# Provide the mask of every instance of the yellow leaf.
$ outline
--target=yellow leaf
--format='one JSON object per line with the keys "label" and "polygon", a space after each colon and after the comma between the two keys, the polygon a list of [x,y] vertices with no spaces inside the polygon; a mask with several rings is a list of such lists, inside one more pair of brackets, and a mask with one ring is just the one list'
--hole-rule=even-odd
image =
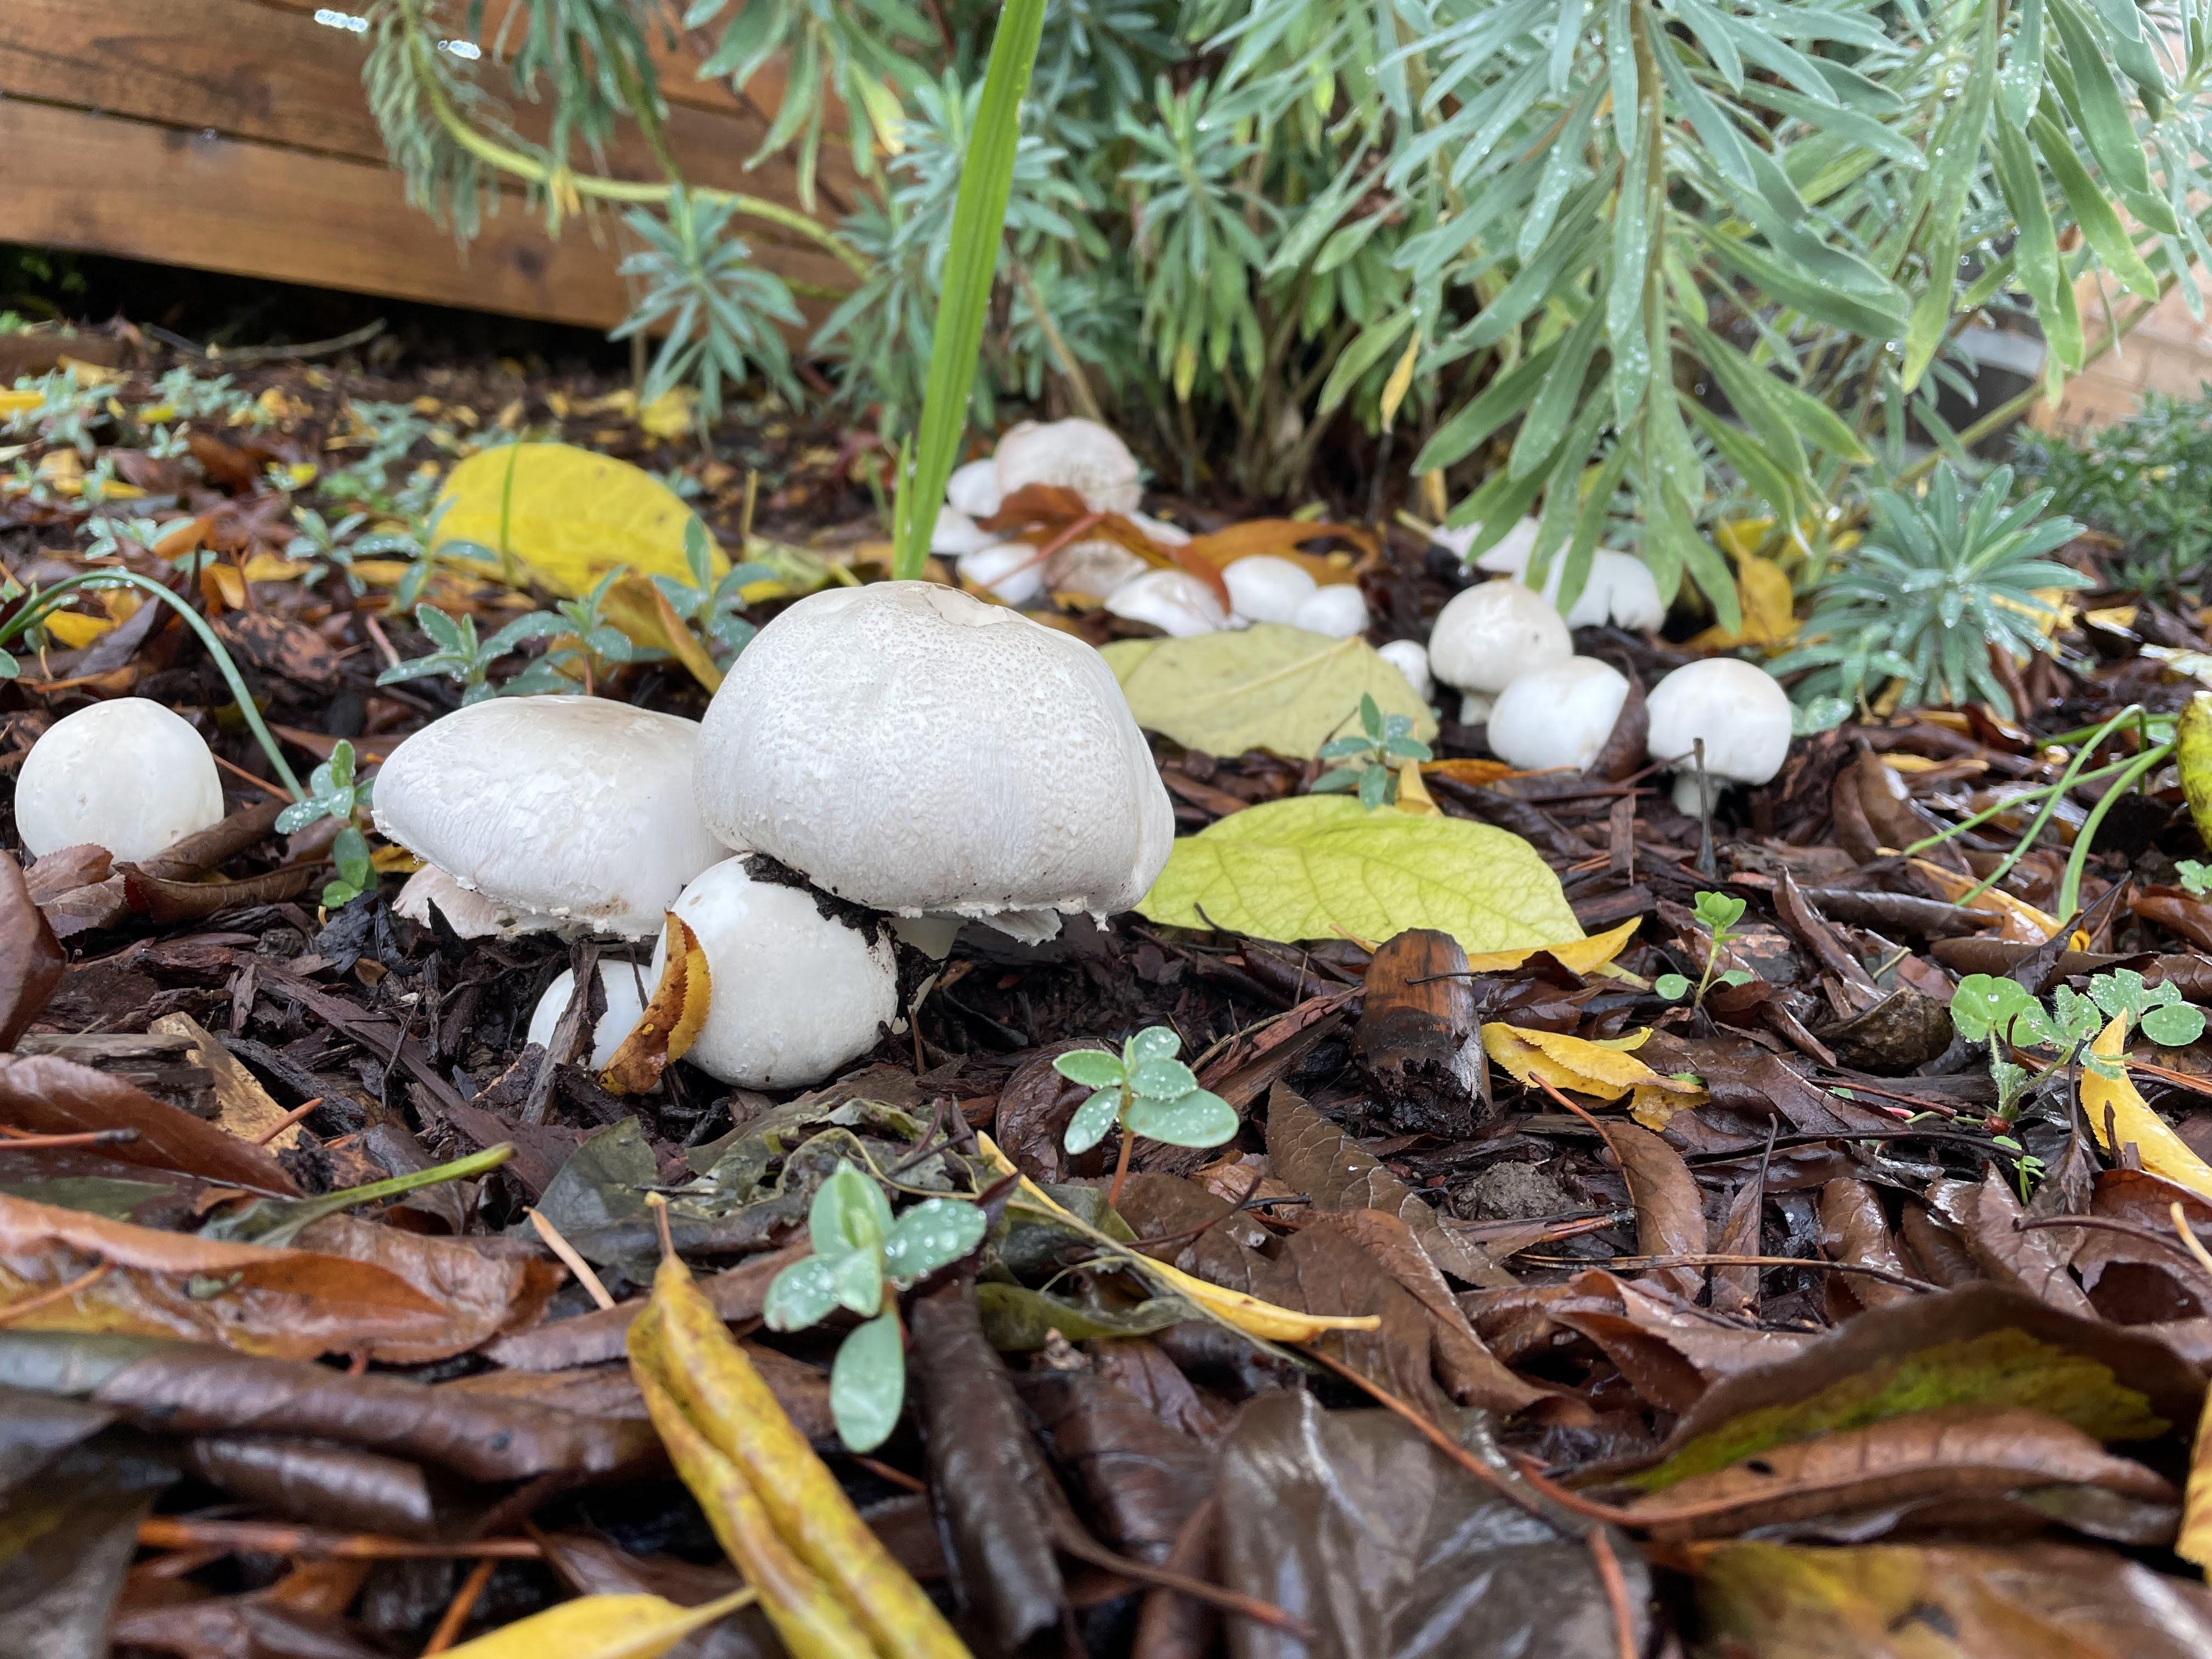
{"label": "yellow leaf", "polygon": [[448,1659],[659,1659],[688,1636],[754,1601],[756,1593],[748,1588],[698,1607],[684,1608],[654,1595],[593,1595],[570,1601],[449,1650]]}
{"label": "yellow leaf", "polygon": [[1501,780],[1522,775],[1507,763],[1495,760],[1462,757],[1433,760],[1421,763],[1421,770],[1425,775],[1442,776],[1452,781],[1480,787]]}
{"label": "yellow leaf", "polygon": [[[627,564],[644,574],[690,580],[684,554],[684,530],[694,516],[684,501],[652,475],[628,463],[582,448],[559,443],[518,443],[487,449],[459,463],[448,476],[439,500],[445,506],[434,551],[469,542],[516,560],[546,589],[569,597],[582,593],[606,572]],[[711,554],[717,576],[728,568],[718,549]]]}
{"label": "yellow leaf", "polygon": [[1419,334],[1417,329],[1382,387],[1378,411],[1382,425],[1389,428],[1411,386],[1419,344]]}
{"label": "yellow leaf", "polygon": [[282,581],[297,579],[313,568],[309,562],[293,560],[264,552],[253,554],[246,561],[242,573],[248,581]]}
{"label": "yellow leaf", "polygon": [[697,395],[690,387],[672,387],[636,409],[634,419],[638,426],[649,435],[665,441],[679,440],[691,431],[696,422]]}
{"label": "yellow leaf", "polygon": [[1555,876],[1528,843],[1504,830],[1459,818],[1364,811],[1358,801],[1337,795],[1309,795],[1255,805],[1174,842],[1166,866],[1138,909],[1153,921],[1180,927],[1222,929],[1285,943],[1347,937],[1380,941],[1413,927],[1435,928],[1450,933],[1469,954],[1545,949],[1583,937]]}
{"label": "yellow leaf", "polygon": [[629,572],[611,583],[603,598],[601,613],[605,620],[640,647],[668,652],[710,693],[719,690],[724,676],[689,627],[678,617],[661,588],[647,578]]}
{"label": "yellow leaf", "polygon": [[1020,1201],[1105,1248],[1128,1267],[1170,1294],[1182,1297],[1212,1316],[1261,1340],[1295,1344],[1312,1341],[1332,1331],[1366,1331],[1380,1328],[1380,1316],[1322,1316],[1293,1310],[1212,1284],[1136,1251],[1085,1224],[1017,1170],[988,1135],[979,1133],[976,1139],[984,1158],[1003,1174],[1018,1176]]}
{"label": "yellow leaf", "polygon": [[1504,972],[1520,967],[1540,951],[1551,954],[1561,965],[1579,975],[1588,975],[1608,966],[1633,938],[1640,927],[1640,918],[1632,918],[1599,935],[1555,942],[1534,947],[1469,955],[1469,969],[1475,972]]}
{"label": "yellow leaf", "polygon": [[2081,618],[2085,623],[2124,633],[2131,631],[2139,614],[2139,607],[2132,605],[2115,607],[2086,609],[2081,613]]}
{"label": "yellow leaf", "polygon": [[42,625],[52,636],[67,648],[76,649],[88,645],[117,625],[116,619],[88,616],[82,613],[64,611],[49,613]]}
{"label": "yellow leaf", "polygon": [[1712,539],[1731,557],[1741,559],[1754,556],[1775,525],[1776,520],[1770,515],[1754,518],[1723,520],[1715,528]]}
{"label": "yellow leaf", "polygon": [[[2062,925],[2059,920],[1994,886],[1966,901],[1965,896],[1976,885],[1974,879],[1920,858],[1910,860],[1911,867],[1929,878],[1949,901],[1990,917],[2001,927],[2000,937],[2014,942],[2043,944],[2057,935]],[[2077,930],[2074,948],[2087,949],[2086,935]]]}
{"label": "yellow leaf", "polygon": [[1401,763],[1398,770],[1399,791],[1396,805],[1400,811],[1417,816],[1442,817],[1441,811],[1422,781],[1419,763],[1408,758]]}
{"label": "yellow leaf", "polygon": [[[2080,1082],[2086,1117],[2100,1145],[2113,1152],[2130,1142],[2136,1146],[2142,1168],[2212,1201],[2212,1170],[2144,1101],[2124,1070],[2127,1016],[2115,1016],[2091,1046],[2091,1055],[2113,1061],[2121,1075],[2111,1079],[2086,1066]],[[2108,1111],[2112,1121],[2110,1138],[2106,1126]]]}
{"label": "yellow leaf", "polygon": [[646,1092],[657,1085],[666,1065],[687,1053],[705,1022],[711,999],[711,980],[706,955],[690,926],[671,912],[665,914],[665,959],[660,977],[636,1025],[623,1038],[599,1079],[613,1094]]}
{"label": "yellow leaf", "polygon": [[1242,631],[1224,631],[1181,639],[1125,640],[1110,643],[1100,653],[1111,665],[1139,725],[1189,747],[1226,757],[1261,748],[1290,758],[1313,758],[1328,741],[1358,729],[1361,694],[1371,695],[1383,714],[1401,714],[1413,720],[1411,736],[1425,742],[1437,734],[1436,719],[1401,672],[1358,637],[1340,640],[1279,624],[1263,624]]}
{"label": "yellow leaf", "polygon": [[1799,630],[1791,583],[1786,573],[1775,562],[1745,552],[1737,558],[1737,580],[1742,626],[1734,631],[1717,626],[1705,629],[1689,642],[1692,649],[1729,650],[1743,646],[1780,647],[1794,640]]}
{"label": "yellow leaf", "polygon": [[648,1307],[631,1325],[628,1340],[632,1373],[677,1468],[700,1502],[727,1553],[761,1595],[762,1607],[796,1659],[970,1659],[968,1651],[927,1597],[859,1516],[842,1488],[799,1433],[681,1261],[671,1254],[659,1265]]}
{"label": "yellow leaf", "polygon": [[42,393],[33,389],[0,389],[0,416],[10,416],[33,411],[41,407],[45,400]]}
{"label": "yellow leaf", "polygon": [[2191,1468],[2185,1487],[2184,1510],[2179,1536],[2172,1547],[2177,1554],[2203,1570],[2212,1566],[2212,1393],[2209,1393],[2197,1432]]}
{"label": "yellow leaf", "polygon": [[2197,833],[2208,848],[2212,848],[2212,693],[2199,692],[2183,710],[2177,725],[2176,755],[2180,780]]}
{"label": "yellow leaf", "polygon": [[[1493,1022],[1483,1025],[1481,1033],[1486,1054],[1525,1086],[1540,1079],[1557,1087],[1610,1102],[1635,1091],[1648,1110],[1655,1107],[1656,1097],[1676,1097],[1678,1103],[1692,1103],[1705,1097],[1701,1085],[1660,1074],[1622,1046]],[[1636,1034],[1638,1047],[1649,1032]]]}

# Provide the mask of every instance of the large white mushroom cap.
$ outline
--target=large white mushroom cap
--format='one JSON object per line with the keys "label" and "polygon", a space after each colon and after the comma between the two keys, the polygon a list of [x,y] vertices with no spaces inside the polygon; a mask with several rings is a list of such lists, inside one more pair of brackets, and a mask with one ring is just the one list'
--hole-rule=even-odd
{"label": "large white mushroom cap", "polygon": [[1435,686],[1426,646],[1419,641],[1401,639],[1389,641],[1376,648],[1378,654],[1400,670],[1424,702],[1433,702]]}
{"label": "large white mushroom cap", "polygon": [[988,592],[1007,605],[1020,605],[1036,599],[1044,590],[1044,570],[1037,550],[1023,542],[995,543],[960,556],[957,572],[963,581]]}
{"label": "large white mushroom cap", "polygon": [[[1570,629],[1611,623],[1626,629],[1653,629],[1664,623],[1666,609],[1649,567],[1634,556],[1607,549],[1594,550],[1585,584],[1564,618]],[[1524,520],[1498,545],[1477,561],[1478,568],[1523,580],[1535,548],[1534,520]],[[1551,561],[1542,594],[1556,605],[1567,563],[1563,552]]]}
{"label": "large white mushroom cap", "polygon": [[1170,637],[1185,637],[1217,631],[1228,626],[1229,616],[1213,589],[1200,578],[1183,569],[1151,568],[1121,583],[1105,599],[1105,609],[1115,616],[1157,627]]}
{"label": "large white mushroom cap", "polygon": [[1364,598],[1355,583],[1333,583],[1320,586],[1297,605],[1291,625],[1335,638],[1349,638],[1366,632],[1370,618]]}
{"label": "large white mushroom cap", "polygon": [[691,773],[700,732],[698,723],[598,697],[546,696],[486,700],[442,717],[394,748],[376,779],[373,808],[378,830],[508,912],[536,913],[610,933],[643,938],[659,930],[662,914],[690,878],[729,854],[702,823],[693,800]]}
{"label": "large white mushroom cap", "polygon": [[1545,598],[1508,577],[1462,589],[1443,607],[1433,626],[1428,648],[1431,670],[1437,678],[1468,693],[1476,706],[1467,712],[1478,717],[1488,714],[1487,702],[1524,673],[1565,660],[1573,654],[1572,641],[1564,620]]}
{"label": "large white mushroom cap", "polygon": [[[591,1030],[588,1065],[599,1071],[610,1064],[623,1041],[638,1024],[655,980],[641,965],[625,961],[602,960],[596,968],[606,1006]],[[573,969],[564,969],[549,986],[534,1007],[525,1042],[550,1048],[560,1020],[573,997],[575,982]]]}
{"label": "large white mushroom cap", "polygon": [[[846,920],[826,914],[820,896],[803,888],[752,878],[741,855],[717,865],[695,879],[672,908],[693,930],[708,962],[711,995],[706,1021],[684,1058],[723,1082],[753,1089],[811,1085],[872,1048],[897,1011],[896,959],[888,937],[875,941]],[[656,982],[665,959],[665,938],[654,954],[648,982]]]}
{"label": "large white mushroom cap", "polygon": [[14,804],[17,830],[25,850],[34,857],[77,844],[100,845],[118,861],[143,860],[224,817],[224,800],[216,767],[205,741],[187,720],[146,697],[126,697],[89,705],[59,720],[36,740],[18,773]]}
{"label": "large white mushroom cap", "polygon": [[995,515],[1001,503],[995,459],[987,458],[965,464],[954,471],[948,482],[947,501],[951,508],[975,520]]}
{"label": "large white mushroom cap", "polygon": [[1291,625],[1301,605],[1315,595],[1319,586],[1313,575],[1296,562],[1274,555],[1254,554],[1233,561],[1223,568],[1222,574],[1235,615],[1249,622]]}
{"label": "large white mushroom cap", "polygon": [[997,544],[1000,538],[980,528],[971,517],[948,505],[940,508],[933,530],[930,551],[941,556],[960,556]]}
{"label": "large white mushroom cap", "polygon": [[1786,757],[1792,734],[1792,710],[1786,691],[1766,671],[1741,659],[1717,657],[1687,664],[1662,678],[1650,694],[1648,752],[1652,760],[1675,765],[1675,801],[1684,812],[1694,815],[1700,808],[1694,749],[1703,739],[1705,770],[1717,790],[1731,783],[1760,784],[1774,777]]}
{"label": "large white mushroom cap", "polygon": [[1525,769],[1586,769],[1605,745],[1631,690],[1626,678],[1596,659],[1577,656],[1520,676],[1497,699],[1489,718],[1486,736],[1489,747],[1500,760]]}
{"label": "large white mushroom cap", "polygon": [[1029,484],[1042,483],[1075,489],[1092,512],[1127,514],[1135,510],[1141,498],[1139,464],[1125,443],[1110,428],[1085,419],[1072,418],[1058,422],[1016,427],[1001,438],[994,455],[996,479],[1002,498]]}
{"label": "large white mushroom cap", "polygon": [[707,825],[729,842],[763,851],[838,896],[880,910],[984,915],[1017,908],[1115,913],[1141,899],[1164,862],[1173,837],[1173,811],[1142,737],[1106,661],[1084,642],[946,587],[910,580],[824,591],[799,601],[767,625],[736,663],[706,714],[697,770],[697,800]]}

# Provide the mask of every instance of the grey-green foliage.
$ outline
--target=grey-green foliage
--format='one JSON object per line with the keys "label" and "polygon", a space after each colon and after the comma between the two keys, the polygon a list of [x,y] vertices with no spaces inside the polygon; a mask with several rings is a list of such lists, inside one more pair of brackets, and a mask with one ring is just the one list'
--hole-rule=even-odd
{"label": "grey-green foliage", "polygon": [[[2146,299],[2204,258],[2212,0],[2184,0],[2155,29],[2125,0],[1078,0],[1048,17],[977,407],[1033,392],[1067,356],[1103,394],[1158,411],[1181,457],[1225,467],[1249,489],[1279,490],[1303,476],[1334,410],[1414,433],[1417,470],[1502,461],[1454,516],[1481,526],[1476,551],[1526,512],[1540,512],[1540,561],[1569,553],[1569,582],[1600,536],[1638,542],[1667,594],[1687,574],[1729,614],[1734,585],[1703,530],[1717,512],[1759,507],[1817,538],[1869,460],[1898,469],[1911,426],[1955,450],[1936,391],[1973,392],[1960,330],[1986,311],[2032,310],[2047,335],[2054,382],[2085,358],[2072,281],[2094,268]],[[712,66],[737,77],[785,53],[787,92],[764,149],[787,152],[836,251],[865,267],[818,345],[840,359],[845,396],[909,431],[923,378],[949,157],[991,33],[988,0],[696,0],[685,20],[718,41]],[[538,0],[570,30],[546,30],[531,63],[573,117],[536,148],[509,133],[487,83],[506,72],[437,49],[464,13],[431,0],[376,0],[371,96],[415,193],[465,218],[500,144],[556,217],[592,197],[588,141],[631,121],[656,134],[662,106],[642,50],[654,11],[641,0]],[[847,213],[816,183],[823,147],[842,143],[862,185]],[[766,274],[731,303],[777,307]],[[1401,406],[1384,398],[1401,365],[1411,366]],[[690,326],[726,326],[702,303]],[[701,368],[732,360],[702,344]]]}
{"label": "grey-green foliage", "polygon": [[1310,788],[1316,793],[1356,792],[1365,809],[1371,811],[1396,801],[1399,792],[1399,769],[1407,762],[1419,763],[1433,757],[1430,746],[1412,737],[1413,719],[1403,714],[1383,715],[1371,694],[1362,693],[1359,711],[1361,732],[1333,739],[1321,749],[1319,757],[1335,763],[1315,780]]}
{"label": "grey-green foliage", "polygon": [[292,804],[278,815],[275,827],[279,833],[290,835],[327,816],[341,824],[331,848],[336,877],[323,890],[322,902],[327,908],[340,907],[368,889],[375,878],[366,838],[356,819],[365,819],[370,808],[373,780],[356,778],[356,754],[349,740],[337,740],[329,759],[314,769],[309,781],[307,799]]}
{"label": "grey-green foliage", "polygon": [[2069,518],[2042,518],[2050,491],[2011,503],[2012,471],[1999,467],[1978,491],[1966,489],[1948,462],[1937,468],[1923,496],[1883,489],[1873,495],[1874,526],[1865,545],[1824,580],[1805,631],[1814,643],[1784,654],[1771,665],[1777,674],[1811,669],[1794,687],[1798,695],[1859,699],[1892,678],[1900,682],[1905,706],[1985,700],[2008,718],[2013,701],[1990,665],[1990,647],[2028,653],[2044,648],[2040,629],[2054,614],[2038,590],[2086,588],[2089,580],[2072,568],[2042,556],[2080,532],[2081,526]]}
{"label": "grey-green foliage", "polygon": [[1216,1094],[1200,1087],[1192,1069],[1176,1058],[1181,1039],[1168,1027],[1149,1027],[1129,1038],[1118,1055],[1106,1049],[1078,1048],[1054,1059],[1054,1068],[1061,1076],[1095,1091],[1074,1112],[1063,1137],[1067,1151],[1079,1153],[1093,1148],[1118,1122],[1125,1133],[1188,1147],[1211,1147],[1235,1135],[1239,1123],[1235,1109]]}
{"label": "grey-green foliage", "polygon": [[842,1440],[854,1452],[872,1451],[890,1434],[902,1406],[904,1385],[902,1348],[896,1299],[884,1292],[906,1288],[974,1251],[988,1226],[979,1205],[952,1199],[927,1199],[895,1218],[880,1186],[848,1160],[842,1160],[817,1191],[809,1210],[809,1230],[813,1255],[779,1273],[766,1293],[762,1316],[769,1328],[785,1332],[814,1326],[842,1307],[864,1321],[844,1338],[832,1366],[830,1403]]}

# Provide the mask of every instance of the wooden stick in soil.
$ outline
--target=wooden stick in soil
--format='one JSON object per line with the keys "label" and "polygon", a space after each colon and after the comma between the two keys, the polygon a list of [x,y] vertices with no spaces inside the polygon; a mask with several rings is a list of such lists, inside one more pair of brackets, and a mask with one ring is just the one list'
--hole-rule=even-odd
{"label": "wooden stick in soil", "polygon": [[455,1644],[498,1565],[495,1559],[486,1558],[476,1561],[443,1614],[422,1652],[424,1659],[447,1652]]}
{"label": "wooden stick in soil", "polygon": [[137,1141],[139,1132],[134,1128],[124,1127],[53,1134],[40,1134],[0,1125],[0,1137],[4,1137],[4,1148],[8,1151],[34,1151],[127,1144]]}
{"label": "wooden stick in soil", "polygon": [[350,1534],[280,1523],[156,1516],[140,1522],[137,1537],[141,1547],[164,1551],[221,1546],[228,1550],[318,1559],[375,1560],[465,1559],[538,1559],[543,1554],[539,1546],[527,1538],[506,1538],[447,1542],[415,1540],[366,1534]]}
{"label": "wooden stick in soil", "polygon": [[252,1145],[266,1146],[288,1129],[300,1123],[313,1111],[323,1104],[323,1098],[319,1097],[309,1100],[284,1115],[267,1129],[253,1138]]}
{"label": "wooden stick in soil", "polygon": [[546,1216],[534,1206],[527,1212],[530,1221],[540,1237],[574,1276],[602,1311],[616,1305],[615,1300],[591,1267]]}

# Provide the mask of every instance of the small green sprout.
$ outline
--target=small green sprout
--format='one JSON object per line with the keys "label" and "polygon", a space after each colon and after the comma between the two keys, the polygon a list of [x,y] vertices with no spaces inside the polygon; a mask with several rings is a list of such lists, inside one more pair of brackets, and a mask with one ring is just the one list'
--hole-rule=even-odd
{"label": "small green sprout", "polygon": [[848,1160],[842,1160],[812,1200],[808,1224],[814,1255],[780,1272],[763,1298],[763,1321],[771,1330],[791,1331],[815,1326],[841,1306],[865,1321],[842,1340],[832,1365],[830,1395],[832,1414],[846,1447],[862,1454],[880,1446],[896,1424],[904,1395],[903,1343],[895,1292],[974,1251],[988,1227],[979,1206],[951,1199],[927,1199],[896,1218],[878,1184]]}
{"label": "small green sprout", "polygon": [[1118,1121],[1123,1132],[1115,1173],[1107,1197],[1109,1207],[1117,1203],[1127,1175],[1133,1141],[1139,1135],[1178,1146],[1201,1148],[1218,1146],[1235,1135],[1240,1123],[1234,1108],[1218,1096],[1200,1087],[1194,1072],[1176,1057],[1181,1039],[1167,1027],[1150,1027],[1129,1038],[1119,1056],[1108,1050],[1079,1048],[1058,1057],[1053,1064],[1060,1075],[1094,1091],[1072,1116],[1063,1139],[1068,1152],[1080,1153],[1096,1146]]}
{"label": "small green sprout", "polygon": [[380,673],[377,684],[385,684],[443,674],[464,687],[463,704],[473,704],[491,696],[569,692],[580,688],[558,672],[547,659],[540,658],[495,688],[490,682],[490,670],[500,659],[515,653],[524,642],[574,632],[570,619],[551,611],[532,612],[508,622],[488,639],[479,641],[473,617],[465,616],[457,621],[434,605],[425,604],[416,607],[416,622],[437,649],[428,655],[398,663]]}
{"label": "small green sprout", "polygon": [[[1692,1006],[1700,1008],[1712,982],[1735,987],[1749,982],[1755,975],[1741,969],[1715,973],[1720,957],[1733,937],[1735,924],[1741,920],[1747,906],[1741,896],[1706,890],[1697,895],[1694,902],[1695,916],[1707,929],[1711,941],[1702,974],[1695,984]],[[1652,986],[1656,994],[1667,1000],[1679,1000],[1692,993],[1692,982],[1680,974],[1671,973],[1658,976]]]}
{"label": "small green sprout", "polygon": [[323,889],[320,903],[326,908],[337,908],[369,889],[375,878],[366,838],[354,819],[368,810],[373,781],[355,779],[356,755],[350,743],[341,738],[334,746],[331,757],[311,773],[308,798],[286,807],[275,822],[278,832],[290,835],[327,816],[343,823],[331,844],[331,857],[337,876]]}
{"label": "small green sprout", "polygon": [[2177,861],[2176,867],[2179,883],[2185,891],[2193,896],[2204,896],[2212,890],[2212,866],[2197,860],[2183,860]]}
{"label": "small green sprout", "polygon": [[[2190,1044],[2203,1034],[2207,1022],[2203,1011],[2187,1004],[2170,981],[2148,988],[2139,972],[2124,969],[2093,976],[2087,997],[2062,985],[2054,993],[2048,1008],[2017,981],[2001,976],[1970,974],[1958,981],[1950,1006],[1954,1028],[1966,1042],[1988,1043],[1991,1075],[1998,1091],[1997,1117],[2007,1123],[2015,1120],[2030,1085],[2077,1059],[2100,1075],[2114,1079],[2122,1073],[2119,1061],[2086,1051],[2109,1018],[2126,1015],[2154,1042],[2171,1047]],[[2031,1073],[2010,1059],[2013,1048],[2051,1048],[2058,1057]]]}
{"label": "small green sprout", "polygon": [[1370,811],[1396,801],[1399,791],[1398,767],[1406,761],[1424,762],[1432,757],[1431,748],[1411,737],[1413,721],[1404,714],[1383,715],[1371,694],[1362,693],[1359,713],[1363,735],[1349,735],[1332,740],[1320,750],[1321,758],[1344,763],[1322,774],[1311,787],[1314,793],[1357,790],[1364,806]]}

